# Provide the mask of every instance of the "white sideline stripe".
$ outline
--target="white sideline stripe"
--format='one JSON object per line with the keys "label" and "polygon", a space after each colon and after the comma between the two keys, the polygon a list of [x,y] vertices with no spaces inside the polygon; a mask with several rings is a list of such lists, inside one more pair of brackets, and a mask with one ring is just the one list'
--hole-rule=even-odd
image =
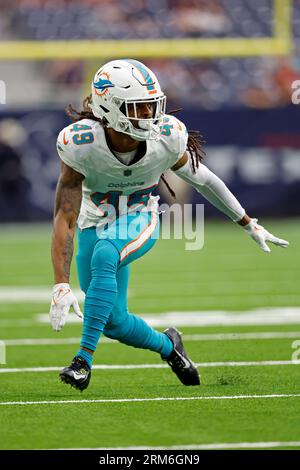
{"label": "white sideline stripe", "polygon": [[[152,327],[162,327],[176,325],[177,327],[184,326],[210,326],[219,325],[223,326],[258,325],[273,325],[296,324],[300,324],[300,307],[282,307],[280,308],[264,308],[241,312],[215,311],[191,311],[169,312],[158,314],[144,314],[138,315],[142,318]],[[49,323],[49,318],[48,314],[39,314],[36,318],[37,322]],[[75,315],[68,316],[68,323],[79,323],[82,321]]]}
{"label": "white sideline stripe", "polygon": [[203,334],[190,334],[182,335],[183,339],[187,341],[218,341],[245,340],[268,339],[300,338],[300,331],[296,332],[267,332],[245,333],[237,333]]}
{"label": "white sideline stripe", "polygon": [[[258,309],[242,312],[211,311],[181,312],[170,312],[159,314],[149,314],[139,315],[143,318],[153,327],[163,327],[173,325],[178,327],[189,326],[216,326],[270,325],[300,324],[300,308],[294,307],[283,307],[281,308],[272,308]],[[26,319],[0,319],[0,326],[4,327],[17,326],[30,326],[36,324],[36,322],[49,324],[49,313],[36,314],[35,320]],[[81,321],[76,315],[72,314],[68,316],[68,323],[81,323]]]}
{"label": "white sideline stripe", "polygon": [[162,315],[143,315],[143,318],[153,326],[168,326],[172,325],[181,326],[209,326],[220,325],[224,326],[231,325],[247,325],[292,324],[300,324],[300,308],[289,308],[272,308],[258,309],[242,312],[213,311],[177,312],[169,312]]}
{"label": "white sideline stripe", "polygon": [[[29,302],[34,303],[45,302],[49,303],[52,292],[52,286],[0,286],[0,300],[4,303],[10,303]],[[243,297],[253,301],[259,302],[268,296],[268,292],[254,295],[244,294],[242,296],[239,294],[232,294],[226,297],[231,299]],[[297,304],[300,298],[298,294],[275,294],[276,298],[278,302],[282,302],[284,304],[286,298],[292,296]],[[211,294],[205,296],[191,292],[190,297],[195,299],[199,298],[199,300],[204,299],[214,299],[215,295]],[[73,288],[72,290],[80,302],[83,302],[85,295],[79,288]],[[166,295],[162,286],[156,290],[156,296],[166,298]],[[130,288],[128,290],[128,296],[130,297],[134,295],[134,289]],[[144,298],[149,298],[152,296],[145,293]],[[169,297],[174,299],[174,295]],[[260,281],[259,286],[263,285]]]}
{"label": "white sideline stripe", "polygon": [[[0,301],[7,303],[24,302],[32,302],[37,303],[46,301],[50,303],[52,294],[52,286],[47,287],[41,286],[34,287],[6,286],[0,286]],[[75,295],[79,301],[84,301],[84,296],[83,292],[79,289],[72,289]]]}
{"label": "white sideline stripe", "polygon": [[[281,360],[273,361],[242,361],[234,362],[236,361],[222,362],[204,362],[194,364],[198,367],[232,367],[265,366],[292,365],[300,365],[300,360],[295,361],[287,360]],[[122,370],[151,369],[160,369],[167,368],[170,366],[163,364],[121,364],[115,365],[94,365],[92,370]],[[59,371],[65,366],[49,366],[51,367],[9,368],[0,368],[0,373],[39,372]]]}
{"label": "white sideline stripe", "polygon": [[1,319],[0,321],[0,325],[2,328],[5,327],[27,326],[32,326],[37,323],[36,322],[32,320],[28,319],[14,319],[16,320],[10,319]]}
{"label": "white sideline stripe", "polygon": [[[300,331],[298,332],[269,332],[247,333],[235,333],[213,334],[191,334],[183,335],[183,339],[186,341],[221,341],[242,340],[273,339],[300,338]],[[27,339],[2,339],[6,346],[23,346],[46,345],[59,345],[78,344],[82,338],[77,338],[73,338],[55,339],[51,338]],[[103,343],[108,343],[115,344],[119,342],[102,336],[100,342]]]}
{"label": "white sideline stripe", "polygon": [[300,394],[269,394],[267,395],[247,395],[225,396],[204,396],[182,397],[166,397],[144,398],[115,399],[108,399],[64,400],[33,401],[24,401],[0,402],[0,405],[4,406],[13,405],[28,405],[51,404],[68,404],[91,403],[129,403],[148,402],[171,401],[180,401],[203,400],[227,400],[250,399],[255,399],[294,398],[299,398]]}
{"label": "white sideline stripe", "polygon": [[269,441],[265,442],[250,442],[234,443],[236,442],[228,443],[215,443],[182,445],[178,445],[162,447],[137,446],[123,447],[116,447],[80,448],[69,448],[55,449],[58,450],[213,450],[230,449],[265,448],[288,447],[300,447],[300,441]]}
{"label": "white sideline stripe", "polygon": [[[2,340],[6,346],[23,346],[46,345],[62,345],[75,344],[79,344],[81,338],[71,338],[55,339],[51,338],[29,339],[31,338],[25,339],[7,339]],[[115,343],[118,341],[103,337],[101,339],[101,343]],[[300,338],[300,331],[298,337]]]}

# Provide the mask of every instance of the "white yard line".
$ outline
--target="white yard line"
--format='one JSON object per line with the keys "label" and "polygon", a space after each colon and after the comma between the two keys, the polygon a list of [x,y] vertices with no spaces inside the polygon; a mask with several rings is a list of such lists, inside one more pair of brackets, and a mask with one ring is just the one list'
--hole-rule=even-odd
{"label": "white yard line", "polygon": [[189,334],[183,335],[183,339],[187,341],[223,341],[240,340],[277,339],[300,338],[300,331],[296,332],[264,332],[242,333],[237,333],[203,334]]}
{"label": "white yard line", "polygon": [[[138,315],[153,327],[160,327],[176,325],[177,327],[186,326],[224,326],[263,325],[300,324],[300,307],[282,307],[280,308],[264,308],[241,312],[217,311],[188,311],[170,312],[154,314],[144,314]],[[49,323],[49,318],[48,314],[39,314],[36,318],[37,321],[43,323]],[[68,317],[68,323],[75,323],[82,322],[75,314]]]}
{"label": "white yard line", "polygon": [[[81,339],[82,338],[61,338],[56,339],[52,338],[44,338],[34,339],[30,338],[24,339],[5,339],[1,341],[7,346],[33,346],[38,345],[36,346],[53,345],[60,345],[79,344]],[[117,343],[117,341],[105,337],[101,337],[101,343]],[[300,332],[299,334],[299,340],[300,338]]]}
{"label": "white yard line", "polygon": [[[222,362],[208,362],[196,363],[196,367],[238,367],[261,366],[273,366],[284,365],[282,366],[291,365],[300,365],[300,361],[283,360],[279,360],[275,361],[269,360],[271,361],[242,361],[234,362],[236,361]],[[92,370],[126,370],[149,369],[159,369],[168,368],[169,366],[165,364],[120,364],[106,365],[94,365]],[[0,368],[0,373],[12,373],[35,372],[44,372],[59,371],[65,366],[52,366],[48,367],[36,367],[14,368]]]}
{"label": "white yard line", "polygon": [[294,324],[300,324],[300,308],[287,308],[274,308],[258,309],[242,312],[213,311],[177,312],[170,312],[160,315],[143,315],[143,318],[153,326],[166,326],[175,325],[179,327],[182,326],[211,326],[218,325],[227,326],[238,325],[236,326],[245,325]]}
{"label": "white yard line", "polygon": [[[52,293],[52,287],[38,286],[35,287],[31,286],[26,287],[14,286],[0,286],[0,301],[3,303],[33,302],[35,303],[44,302],[50,302]],[[80,302],[84,300],[84,296],[83,292],[79,289],[73,289],[74,293]]]}
{"label": "white yard line", "polygon": [[[300,324],[300,307],[280,307],[276,308],[263,308],[240,312],[222,311],[185,311],[171,312],[152,314],[141,314],[140,317],[144,319],[153,327],[164,327],[174,325],[178,327],[191,326],[191,327],[202,326],[235,326],[268,325],[277,325]],[[0,319],[0,327],[30,326],[40,323],[49,325],[49,313],[36,314],[35,318],[11,319],[12,318]],[[81,323],[81,320],[72,313],[68,317],[68,323]]]}
{"label": "white yard line", "polygon": [[[213,334],[188,334],[182,336],[185,341],[220,341],[243,340],[254,340],[277,339],[287,339],[300,338],[300,331],[298,332],[266,332],[244,333],[235,333]],[[39,345],[37,346],[50,345],[59,345],[78,344],[82,338],[76,337],[72,338],[65,338],[61,339],[49,338],[42,338],[4,339],[2,340],[6,346],[32,346]],[[100,341],[100,343],[106,342],[105,343],[115,344],[119,343],[115,340],[112,340],[103,336]]]}
{"label": "white yard line", "polygon": [[26,318],[22,319],[1,319],[0,322],[0,327],[5,328],[10,327],[14,327],[14,328],[18,326],[24,327],[36,325],[36,323],[34,320]]}
{"label": "white yard line", "polygon": [[89,448],[70,448],[56,449],[59,450],[210,450],[233,449],[253,449],[260,448],[262,449],[267,448],[290,447],[300,447],[300,441],[269,441],[265,442],[242,442],[238,443],[234,442],[230,443],[213,443],[201,444],[179,445],[170,446],[162,447],[139,446],[121,447],[113,447],[105,448],[107,447]]}
{"label": "white yard line", "polygon": [[300,394],[267,394],[265,395],[246,395],[224,396],[204,396],[182,397],[166,397],[144,398],[113,399],[108,399],[64,400],[56,400],[34,401],[22,401],[0,402],[0,406],[21,405],[33,405],[64,404],[97,403],[130,403],[149,402],[172,401],[211,400],[228,400],[251,399],[267,399],[290,398],[300,398]]}

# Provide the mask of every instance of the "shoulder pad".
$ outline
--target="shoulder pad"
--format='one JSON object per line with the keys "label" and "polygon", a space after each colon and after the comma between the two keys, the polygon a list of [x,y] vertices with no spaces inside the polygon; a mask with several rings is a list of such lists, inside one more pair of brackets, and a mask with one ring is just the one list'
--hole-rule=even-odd
{"label": "shoulder pad", "polygon": [[75,170],[85,175],[85,160],[89,153],[90,146],[95,140],[95,133],[97,122],[85,119],[78,122],[71,124],[63,129],[58,135],[57,144],[57,151],[62,161]]}
{"label": "shoulder pad", "polygon": [[185,152],[188,138],[188,133],[185,124],[178,119],[174,116],[170,115],[166,115],[163,119],[163,122],[161,126],[161,138],[165,141],[169,148],[170,152],[174,153],[179,157]]}

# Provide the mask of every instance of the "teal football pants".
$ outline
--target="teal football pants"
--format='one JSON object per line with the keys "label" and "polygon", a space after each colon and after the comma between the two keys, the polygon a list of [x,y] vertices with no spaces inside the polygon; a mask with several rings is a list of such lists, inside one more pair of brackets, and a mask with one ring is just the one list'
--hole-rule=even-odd
{"label": "teal football pants", "polygon": [[[109,228],[98,233],[95,227],[88,228],[78,232],[78,252],[76,260],[79,280],[81,289],[86,293],[82,337],[80,347],[95,351],[101,334],[129,345],[158,352],[164,357],[168,357],[173,348],[171,340],[164,334],[153,329],[141,318],[129,313],[127,303],[127,292],[129,276],[129,264],[149,251],[154,245],[158,237],[159,229],[159,217],[155,212],[141,212],[119,217]],[[83,356],[91,364],[91,357],[81,349],[77,354]]]}

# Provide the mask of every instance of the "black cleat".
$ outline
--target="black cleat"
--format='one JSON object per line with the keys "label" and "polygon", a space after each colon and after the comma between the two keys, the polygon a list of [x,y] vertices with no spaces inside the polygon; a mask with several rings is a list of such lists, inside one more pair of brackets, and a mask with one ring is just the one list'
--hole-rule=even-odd
{"label": "black cleat", "polygon": [[180,332],[175,328],[172,327],[165,330],[164,332],[171,340],[174,346],[174,349],[170,355],[166,358],[160,357],[168,363],[181,382],[185,385],[200,385],[200,377],[198,373],[197,369],[193,362],[190,360],[185,351],[183,345]]}
{"label": "black cleat", "polygon": [[81,391],[88,387],[90,381],[91,375],[91,370],[89,366],[86,361],[82,358],[77,356],[73,360],[70,366],[64,368],[60,373],[60,378],[63,383],[69,384],[73,387],[78,389]]}

